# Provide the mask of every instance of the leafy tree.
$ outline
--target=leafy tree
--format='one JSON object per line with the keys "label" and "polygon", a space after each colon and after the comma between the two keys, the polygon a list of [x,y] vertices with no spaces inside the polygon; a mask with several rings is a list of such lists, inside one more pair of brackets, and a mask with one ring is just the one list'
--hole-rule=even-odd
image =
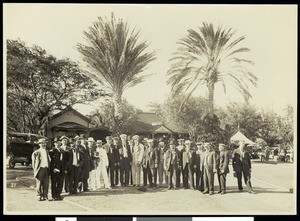
{"label": "leafy tree", "polygon": [[226,94],[226,87],[228,84],[233,82],[237,90],[242,93],[242,94],[247,102],[251,96],[249,88],[249,83],[256,86],[257,82],[257,77],[248,70],[248,65],[254,63],[250,60],[247,60],[243,55],[251,50],[246,47],[240,46],[241,42],[246,38],[242,36],[234,39],[235,32],[231,29],[225,29],[221,27],[214,28],[213,24],[203,23],[198,32],[189,28],[187,36],[181,39],[178,43],[180,46],[174,54],[171,60],[172,64],[168,72],[169,77],[168,84],[171,84],[173,93],[176,94],[183,91],[187,92],[187,96],[183,100],[182,104],[187,100],[196,89],[202,85],[206,86],[208,90],[209,112],[212,112],[214,108],[214,90],[217,83],[221,83]]}
{"label": "leafy tree", "polygon": [[51,114],[53,110],[57,110],[62,109],[68,105],[73,105],[77,103],[84,103],[104,94],[103,90],[96,89],[94,84],[90,78],[83,75],[80,70],[77,64],[68,59],[58,59],[48,53],[40,47],[36,46],[28,47],[20,40],[7,40],[7,115],[8,129],[13,131],[24,132],[38,133],[42,126]]}
{"label": "leafy tree", "polygon": [[[151,106],[152,110],[156,112],[156,114],[162,118],[166,124],[171,125],[176,128],[180,131],[188,131],[190,139],[196,141],[197,135],[203,131],[203,116],[206,111],[207,107],[207,100],[203,98],[199,97],[192,97],[183,105],[181,109],[180,108],[182,101],[182,94],[175,96],[170,96],[166,99],[164,103],[160,105],[158,104],[152,104]],[[178,112],[179,108],[181,110]]]}
{"label": "leafy tree", "polygon": [[133,123],[134,125],[135,119],[136,121],[135,115],[137,114],[138,110],[124,99],[123,98],[120,107],[123,109],[119,110],[122,112],[122,118],[120,118],[120,124],[118,128],[115,124],[114,105],[111,101],[102,102],[96,110],[91,112],[90,116],[93,121],[94,122],[99,125],[104,125],[108,127],[112,130],[115,135],[119,135],[122,133],[128,133]]}
{"label": "leafy tree", "polygon": [[125,90],[143,81],[149,75],[141,75],[149,63],[155,59],[155,52],[146,52],[148,45],[147,41],[140,42],[138,41],[140,37],[140,31],[130,30],[128,24],[121,19],[116,19],[113,12],[110,19],[101,17],[89,27],[88,31],[84,31],[84,35],[86,39],[86,44],[78,44],[77,47],[78,51],[82,54],[84,60],[90,69],[88,74],[91,78],[104,85],[112,93],[113,115],[114,125],[113,127],[120,131],[122,126],[122,96]]}

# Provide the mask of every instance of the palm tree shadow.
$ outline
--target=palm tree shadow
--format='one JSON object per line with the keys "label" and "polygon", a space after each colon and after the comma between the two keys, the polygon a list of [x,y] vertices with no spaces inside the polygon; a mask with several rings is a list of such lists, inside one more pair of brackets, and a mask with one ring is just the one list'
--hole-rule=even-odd
{"label": "palm tree shadow", "polygon": [[[284,191],[280,190],[277,190],[273,188],[269,188],[255,187],[254,185],[253,189],[257,194],[272,193],[280,193],[293,194],[288,190]],[[247,190],[245,187],[242,192],[240,192],[236,186],[228,186],[230,187],[226,187],[226,191],[229,195],[229,193],[246,193],[247,191]]]}

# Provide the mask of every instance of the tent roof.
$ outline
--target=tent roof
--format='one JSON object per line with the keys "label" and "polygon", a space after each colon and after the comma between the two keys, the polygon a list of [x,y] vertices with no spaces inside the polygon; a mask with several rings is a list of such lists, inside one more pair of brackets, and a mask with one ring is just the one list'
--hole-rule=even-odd
{"label": "tent roof", "polygon": [[253,142],[249,139],[242,133],[239,131],[229,139],[232,141],[238,141],[242,140],[247,144],[254,144],[254,142]]}

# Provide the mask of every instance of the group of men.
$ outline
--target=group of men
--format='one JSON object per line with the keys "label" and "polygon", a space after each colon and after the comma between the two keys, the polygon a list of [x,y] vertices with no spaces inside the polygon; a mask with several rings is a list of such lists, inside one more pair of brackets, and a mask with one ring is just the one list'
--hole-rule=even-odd
{"label": "group of men", "polygon": [[[104,188],[110,189],[118,185],[124,187],[129,186],[148,186],[152,188],[162,188],[164,184],[168,189],[180,189],[182,184],[184,189],[200,190],[204,194],[214,194],[214,178],[216,173],[219,184],[219,193],[226,194],[226,176],[229,172],[229,162],[230,156],[223,143],[218,145],[218,150],[214,150],[211,143],[198,142],[193,148],[191,141],[182,139],[167,141],[163,139],[157,141],[153,139],[145,139],[141,140],[137,134],[129,138],[125,133],[117,137],[107,136],[104,146],[101,139],[96,141],[91,137],[87,138],[83,135],[70,138],[64,136],[54,139],[52,148],[48,151],[46,148],[46,139],[41,139],[38,141],[40,148],[32,153],[32,164],[36,180],[38,196],[40,201],[48,200],[49,176],[51,179],[51,192],[53,200],[62,200],[61,194],[63,190],[71,194],[77,194],[80,192],[93,191],[102,187],[100,182],[104,180]],[[250,154],[244,150],[245,145],[243,141],[240,141],[240,147],[234,150],[232,158],[233,169],[238,181],[238,189],[242,191],[242,177],[243,175],[249,193],[255,193],[252,189],[250,178],[251,168]]]}

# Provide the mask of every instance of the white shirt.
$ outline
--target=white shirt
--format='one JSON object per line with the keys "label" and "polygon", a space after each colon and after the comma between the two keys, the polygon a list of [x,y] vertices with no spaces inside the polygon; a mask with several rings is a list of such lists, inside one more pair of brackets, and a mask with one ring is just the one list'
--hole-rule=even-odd
{"label": "white shirt", "polygon": [[49,161],[48,156],[48,155],[45,149],[40,149],[41,157],[41,162],[40,167],[45,167],[43,168],[48,167],[48,161],[49,163],[48,159]]}
{"label": "white shirt", "polygon": [[126,149],[126,144],[122,144],[123,148],[123,157],[128,157],[127,148]]}
{"label": "white shirt", "polygon": [[98,150],[98,149],[97,147],[97,151],[99,151],[100,164],[100,165],[104,166],[108,166],[108,158],[107,153],[105,149],[101,148]]}
{"label": "white shirt", "polygon": [[78,160],[77,156],[76,151],[75,149],[72,150],[73,154],[73,160],[72,165],[74,165],[74,166],[78,164]]}

